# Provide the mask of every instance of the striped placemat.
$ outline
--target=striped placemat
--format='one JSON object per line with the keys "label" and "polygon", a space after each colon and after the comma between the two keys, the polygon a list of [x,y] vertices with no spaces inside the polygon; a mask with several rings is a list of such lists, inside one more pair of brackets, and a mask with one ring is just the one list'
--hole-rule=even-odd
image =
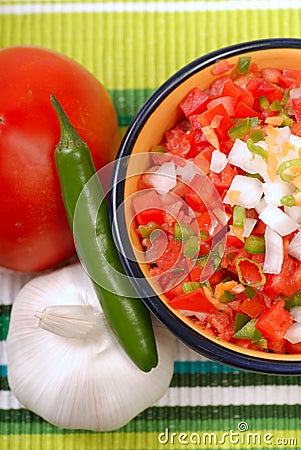
{"label": "striped placemat", "polygon": [[[79,61],[98,77],[109,90],[117,110],[121,132],[125,130],[136,112],[154,90],[173,73],[188,62],[212,50],[242,41],[271,37],[301,37],[301,2],[297,0],[263,0],[137,1],[124,1],[2,0],[0,4],[0,48],[20,44],[41,45],[61,52]],[[244,372],[209,361],[178,343],[173,378],[167,394],[155,405],[143,412],[122,429],[110,433],[64,430],[49,424],[20,405],[11,392],[7,383],[6,339],[12,302],[17,292],[30,277],[1,273],[0,278],[0,450],[138,450],[171,449],[301,449],[301,377],[284,377]]]}

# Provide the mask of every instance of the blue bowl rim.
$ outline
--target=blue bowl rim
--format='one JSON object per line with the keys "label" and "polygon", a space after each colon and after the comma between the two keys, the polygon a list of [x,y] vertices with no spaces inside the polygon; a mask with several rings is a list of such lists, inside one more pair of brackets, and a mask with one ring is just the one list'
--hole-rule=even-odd
{"label": "blue bowl rim", "polygon": [[[127,168],[126,157],[130,156],[134,144],[142,128],[149,117],[166,97],[178,86],[197,72],[213,64],[221,59],[233,57],[244,53],[270,49],[285,48],[301,48],[301,39],[295,38],[271,38],[244,42],[221,48],[206,54],[192,61],[178,71],[165,82],[149,97],[130,124],[123,138],[117,155],[111,180],[110,197],[110,218],[114,240],[119,250],[120,259],[126,273],[132,281],[134,287],[147,307],[154,315],[160,321],[181,341],[191,349],[213,361],[230,366],[248,371],[279,375],[301,375],[301,361],[282,361],[246,355],[224,347],[200,334],[194,330],[171,311],[156,294],[146,280],[138,264],[135,260],[128,233],[124,233],[126,226],[124,214],[114,214],[122,206],[125,184],[125,175]],[[131,255],[129,258],[123,255]]]}

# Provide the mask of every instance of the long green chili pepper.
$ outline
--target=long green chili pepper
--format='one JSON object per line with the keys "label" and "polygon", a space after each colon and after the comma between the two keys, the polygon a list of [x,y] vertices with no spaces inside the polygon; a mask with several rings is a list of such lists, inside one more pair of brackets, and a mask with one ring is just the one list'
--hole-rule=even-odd
{"label": "long green chili pepper", "polygon": [[[102,187],[96,174],[89,149],[73,127],[59,103],[52,94],[51,101],[60,122],[61,132],[61,137],[55,151],[55,160],[60,180],[63,199],[69,223],[74,235],[77,251],[82,263],[91,279],[96,293],[108,322],[120,344],[131,359],[141,370],[148,372],[158,364],[158,355],[149,312],[136,293],[132,297],[125,295],[134,290],[129,280],[125,275],[111,232],[107,205],[105,201]],[[75,234],[74,229],[76,209],[81,196],[81,207]],[[99,280],[105,280],[105,288]]]}

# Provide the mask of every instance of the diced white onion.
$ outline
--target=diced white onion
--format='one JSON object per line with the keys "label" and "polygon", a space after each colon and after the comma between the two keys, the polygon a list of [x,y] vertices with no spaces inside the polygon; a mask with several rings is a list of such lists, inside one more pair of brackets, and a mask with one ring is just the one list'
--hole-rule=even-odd
{"label": "diced white onion", "polygon": [[261,220],[275,231],[281,236],[285,236],[298,229],[298,224],[285,213],[275,205],[269,204],[264,209],[259,215],[259,219]]}
{"label": "diced white onion", "polygon": [[260,201],[255,207],[255,209],[258,215],[262,212],[267,205],[266,201],[265,200],[263,196]]}
{"label": "diced white onion", "polygon": [[211,161],[210,166],[210,170],[216,173],[220,173],[225,168],[228,163],[228,160],[226,155],[222,152],[218,150],[214,150],[212,153]]}
{"label": "diced white onion", "polygon": [[267,171],[267,165],[261,156],[254,154],[248,149],[247,145],[243,140],[237,139],[234,143],[230,152],[228,158],[229,163],[238,167],[251,174],[260,174],[265,180],[269,179]]}
{"label": "diced white onion", "polygon": [[150,182],[158,193],[165,193],[169,191],[176,186],[177,181],[176,176],[176,170],[174,162],[170,161],[171,162],[166,162],[161,165],[158,170],[153,173],[148,177]]}
{"label": "diced white onion", "polygon": [[301,222],[301,208],[300,206],[296,206],[288,207],[290,206],[285,206],[284,208],[284,212],[296,222],[300,224]]}
{"label": "diced white onion", "polygon": [[[193,164],[188,162],[183,166],[177,166],[176,171],[176,172],[182,179],[185,183],[189,184],[197,172],[194,168],[194,166]],[[198,171],[200,170],[199,168]]]}
{"label": "diced white onion", "polygon": [[251,233],[257,222],[257,220],[252,218],[246,218],[244,226],[243,235],[241,236],[246,237],[250,236]]}
{"label": "diced white onion", "polygon": [[283,248],[283,242],[282,237],[271,228],[267,225],[265,232],[265,258],[264,262],[263,269],[265,273],[275,274],[279,274],[281,271],[283,260],[284,255]]}
{"label": "diced white onion", "polygon": [[284,336],[284,338],[293,344],[297,343],[301,341],[301,323],[295,322],[291,324],[291,325]]}
{"label": "diced white onion", "polygon": [[[229,186],[229,191],[239,191],[240,194],[236,202],[237,205],[242,206],[246,208],[254,208],[259,202],[263,192],[262,183],[256,178],[249,177],[240,175],[236,175],[233,179],[230,188]],[[224,203],[230,204],[230,202],[227,194],[224,199]]]}
{"label": "diced white onion", "polygon": [[296,98],[300,98],[301,96],[301,88],[292,88],[290,91],[290,99]]}
{"label": "diced white onion", "polygon": [[301,306],[295,306],[290,309],[290,313],[293,317],[295,322],[301,323]]}
{"label": "diced white onion", "polygon": [[288,247],[288,253],[293,257],[301,261],[301,231],[299,231],[293,238],[290,243]]}
{"label": "diced white onion", "polygon": [[263,191],[265,200],[267,204],[273,204],[277,206],[281,206],[281,199],[283,196],[290,195],[294,192],[294,187],[291,183],[283,182],[282,180],[278,180],[274,182],[267,182],[263,184]]}

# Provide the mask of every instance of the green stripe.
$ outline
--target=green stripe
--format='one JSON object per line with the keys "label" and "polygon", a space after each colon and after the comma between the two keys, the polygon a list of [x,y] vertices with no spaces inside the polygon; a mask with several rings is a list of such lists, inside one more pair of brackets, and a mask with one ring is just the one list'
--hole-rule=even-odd
{"label": "green stripe", "polygon": [[[260,430],[264,428],[271,430],[276,429],[282,429],[293,430],[300,429],[301,423],[301,405],[249,405],[233,406],[209,406],[203,407],[199,406],[193,407],[188,406],[184,407],[152,407],[141,413],[133,420],[119,431],[130,432],[146,432],[162,431],[169,426],[174,430],[181,431],[214,430],[222,430],[237,429],[237,424],[241,421],[247,422],[250,430]],[[3,425],[0,429],[0,434],[37,433],[49,433],[53,432],[60,433],[72,433],[74,430],[64,430],[50,424],[37,415],[25,409],[18,410],[0,410],[0,421]]]}
{"label": "green stripe", "polygon": [[153,93],[154,89],[127,89],[120,90],[117,89],[113,90],[108,90],[114,104],[118,117],[119,127],[127,127],[130,123],[133,118],[149,97]]}
{"label": "green stripe", "polygon": [[123,14],[105,13],[64,14],[0,15],[0,47],[22,44],[31,45],[39,45],[57,50],[79,61],[110,89],[152,88],[158,86],[177,70],[194,59],[210,51],[232,44],[248,40],[268,37],[299,37],[301,25],[301,10],[284,10],[278,11],[252,10],[163,13],[157,12],[153,14],[143,13],[127,13]]}
{"label": "green stripe", "polygon": [[[174,373],[170,386],[175,388],[186,387],[194,388],[197,387],[236,387],[269,386],[276,388],[276,386],[283,386],[287,385],[294,386],[301,386],[301,377],[295,376],[286,377],[280,376],[246,373],[241,372],[237,373],[221,373],[223,372],[215,373],[210,372],[210,366],[208,363],[205,373],[202,369],[199,374],[193,374],[189,373],[183,374]],[[10,390],[6,376],[0,376],[0,390]],[[206,366],[206,363],[203,363]]]}

